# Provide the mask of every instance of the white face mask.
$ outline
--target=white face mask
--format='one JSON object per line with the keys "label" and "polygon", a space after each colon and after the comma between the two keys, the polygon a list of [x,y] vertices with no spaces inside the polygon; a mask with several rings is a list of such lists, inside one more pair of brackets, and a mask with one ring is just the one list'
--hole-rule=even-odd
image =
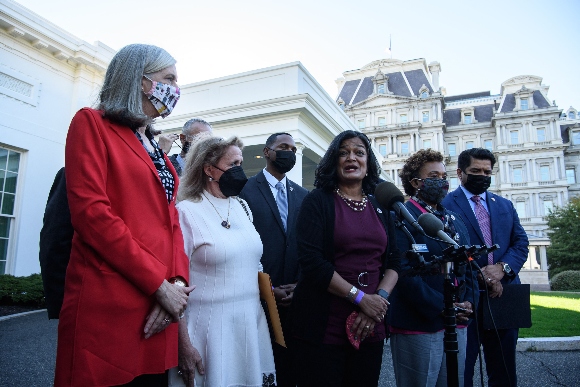
{"label": "white face mask", "polygon": [[153,105],[162,118],[167,117],[172,111],[180,97],[180,91],[179,87],[175,87],[168,84],[163,83],[152,80],[143,74],[144,77],[152,82],[151,89],[147,92],[145,94]]}

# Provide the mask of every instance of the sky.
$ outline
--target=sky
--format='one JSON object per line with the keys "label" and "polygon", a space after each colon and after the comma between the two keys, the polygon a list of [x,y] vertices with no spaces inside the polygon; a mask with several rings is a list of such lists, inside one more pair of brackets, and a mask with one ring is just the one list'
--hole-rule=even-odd
{"label": "sky", "polygon": [[[166,0],[17,0],[21,4],[70,33],[90,43],[98,40],[117,50],[130,43],[153,44],[164,48],[177,59],[177,71],[181,85],[291,62],[300,61],[334,99],[337,95],[336,80],[346,71],[360,68],[376,59],[389,58],[405,60],[424,58],[428,62],[437,61],[441,63],[440,86],[446,87],[448,96],[484,91],[499,94],[502,81],[518,75],[535,75],[543,78],[543,84],[551,86],[547,97],[565,111],[570,105],[580,110],[580,0],[487,0],[483,1],[459,0],[350,1],[340,0],[296,0],[288,1],[244,0]],[[390,35],[392,40],[392,53],[387,53]]]}

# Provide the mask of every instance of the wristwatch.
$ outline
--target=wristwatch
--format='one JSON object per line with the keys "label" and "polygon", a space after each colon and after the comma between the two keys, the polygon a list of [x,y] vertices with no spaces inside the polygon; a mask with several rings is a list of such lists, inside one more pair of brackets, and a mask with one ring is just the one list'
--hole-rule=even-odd
{"label": "wristwatch", "polygon": [[502,269],[506,276],[511,278],[511,277],[515,276],[515,274],[509,265],[509,264],[502,262],[495,263],[503,266],[503,269]]}
{"label": "wristwatch", "polygon": [[386,300],[388,300],[389,294],[388,292],[382,289],[378,289],[376,292],[376,294],[380,296]]}

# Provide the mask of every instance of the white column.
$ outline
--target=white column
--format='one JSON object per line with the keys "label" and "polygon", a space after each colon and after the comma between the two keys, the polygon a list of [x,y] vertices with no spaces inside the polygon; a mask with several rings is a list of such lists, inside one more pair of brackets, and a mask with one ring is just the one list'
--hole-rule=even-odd
{"label": "white column", "polygon": [[303,144],[296,142],[296,146],[297,150],[296,155],[296,161],[295,165],[292,170],[291,170],[286,174],[288,178],[296,183],[301,186],[303,185],[303,173],[302,169],[303,165],[303,151],[305,147]]}

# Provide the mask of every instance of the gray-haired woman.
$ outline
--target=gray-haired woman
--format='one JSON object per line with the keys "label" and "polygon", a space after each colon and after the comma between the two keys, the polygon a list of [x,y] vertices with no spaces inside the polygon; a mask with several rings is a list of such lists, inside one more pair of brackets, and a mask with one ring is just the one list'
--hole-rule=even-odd
{"label": "gray-haired woman", "polygon": [[149,129],[153,118],[170,114],[179,97],[175,60],[164,49],[147,45],[131,45],[123,48],[115,56],[108,67],[101,93],[98,110],[86,108],[80,110],[72,120],[66,142],[65,159],[67,190],[74,234],[66,278],[64,299],[59,321],[55,386],[110,386],[114,385],[167,386],[166,370],[177,365],[177,344],[178,324],[170,324],[178,321],[185,312],[188,294],[194,287],[188,287],[188,262],[183,250],[183,241],[175,205],[177,182],[175,170],[154,141]]}
{"label": "gray-haired woman", "polygon": [[252,214],[246,202],[237,197],[247,181],[242,165],[242,142],[236,136],[226,140],[214,137],[201,140],[188,153],[181,186],[178,193],[178,209],[185,245],[185,251],[190,260],[190,278],[200,287],[190,295],[185,319],[180,322],[180,339],[179,378],[172,371],[170,379],[171,385],[179,386],[185,384],[190,387],[195,383],[196,387],[257,386],[273,386],[275,382],[275,366],[266,318],[259,299],[258,272],[261,268],[262,242],[251,220]]}

